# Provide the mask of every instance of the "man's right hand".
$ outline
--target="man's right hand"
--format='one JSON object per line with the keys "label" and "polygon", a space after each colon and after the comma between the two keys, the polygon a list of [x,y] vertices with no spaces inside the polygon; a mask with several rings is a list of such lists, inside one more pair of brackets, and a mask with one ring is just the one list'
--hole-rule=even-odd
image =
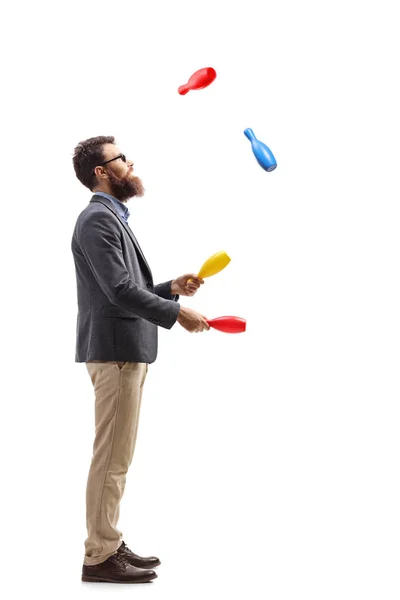
{"label": "man's right hand", "polygon": [[201,332],[204,330],[209,330],[210,327],[206,320],[205,316],[191,309],[186,307],[180,306],[180,311],[177,320],[179,324],[189,332]]}

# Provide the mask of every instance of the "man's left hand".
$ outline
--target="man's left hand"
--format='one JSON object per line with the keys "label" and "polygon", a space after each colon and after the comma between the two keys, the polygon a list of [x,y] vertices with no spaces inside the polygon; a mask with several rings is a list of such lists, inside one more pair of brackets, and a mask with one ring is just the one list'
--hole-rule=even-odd
{"label": "man's left hand", "polygon": [[196,293],[200,286],[200,285],[204,284],[204,279],[200,278],[195,274],[191,273],[180,276],[173,280],[171,284],[171,295],[178,294],[184,296],[192,296]]}

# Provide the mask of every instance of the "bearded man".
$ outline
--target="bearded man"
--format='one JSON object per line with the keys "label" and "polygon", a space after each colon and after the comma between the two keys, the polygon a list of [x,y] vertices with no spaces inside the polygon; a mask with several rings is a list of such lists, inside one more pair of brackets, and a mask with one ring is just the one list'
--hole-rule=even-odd
{"label": "bearded man", "polygon": [[193,296],[205,281],[192,272],[155,286],[150,268],[135,236],[128,223],[129,213],[127,200],[144,195],[144,186],[133,170],[134,163],[121,152],[112,136],[99,136],[80,142],[75,148],[73,163],[77,179],[93,193],[90,202],[77,218],[71,244],[76,274],[78,307],[75,362],[84,362],[94,387],[95,399],[95,436],[86,492],[86,516],[87,534],[81,580],[95,582],[132,583],[148,582],[158,576],[154,570],[161,562],[156,556],[142,557],[129,550],[117,527],[120,503],[124,492],[127,472],[132,460],[135,447],[143,388],[149,365],[156,360],[158,326],[169,330],[177,322],[189,332],[201,332],[210,328],[205,316],[179,304],[179,296]]}

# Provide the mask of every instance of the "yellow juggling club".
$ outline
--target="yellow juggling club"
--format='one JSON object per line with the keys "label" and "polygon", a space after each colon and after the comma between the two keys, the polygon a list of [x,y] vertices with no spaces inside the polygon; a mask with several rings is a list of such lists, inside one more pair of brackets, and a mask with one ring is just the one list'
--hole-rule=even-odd
{"label": "yellow juggling club", "polygon": [[207,259],[202,266],[197,276],[201,278],[209,277],[214,275],[223,270],[229,263],[231,259],[225,251],[219,251]]}

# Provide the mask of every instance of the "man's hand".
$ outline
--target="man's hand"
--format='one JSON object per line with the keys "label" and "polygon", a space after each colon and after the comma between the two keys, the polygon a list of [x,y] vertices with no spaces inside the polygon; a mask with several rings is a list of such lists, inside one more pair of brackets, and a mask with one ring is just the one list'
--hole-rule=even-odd
{"label": "man's hand", "polygon": [[180,325],[190,332],[201,332],[204,330],[209,330],[210,328],[205,316],[191,309],[186,307],[180,306],[180,311],[177,320]]}
{"label": "man's hand", "polygon": [[171,295],[178,294],[182,296],[192,296],[196,293],[200,286],[200,285],[204,284],[204,280],[201,278],[199,278],[196,274],[190,273],[181,276],[173,280],[171,284]]}

